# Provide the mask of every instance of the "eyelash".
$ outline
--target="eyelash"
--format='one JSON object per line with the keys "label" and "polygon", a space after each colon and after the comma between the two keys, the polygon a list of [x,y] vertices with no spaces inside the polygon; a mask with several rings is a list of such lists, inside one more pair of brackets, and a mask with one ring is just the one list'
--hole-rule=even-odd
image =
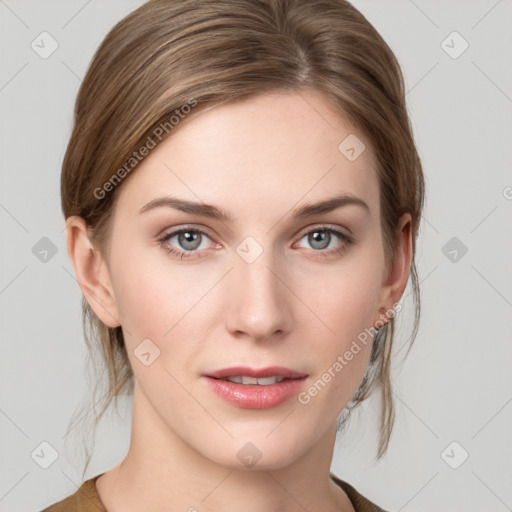
{"label": "eyelash", "polygon": [[[197,228],[187,227],[183,227],[168,233],[164,234],[158,241],[167,254],[172,254],[180,259],[191,257],[202,251],[194,250],[190,251],[180,250],[169,244],[168,241],[175,236],[185,232],[189,232],[198,233],[208,238],[211,238],[206,232]],[[314,252],[331,256],[341,254],[345,252],[348,245],[354,243],[353,239],[347,235],[335,229],[325,226],[317,226],[301,234],[299,240],[312,233],[317,232],[327,232],[335,235],[342,241],[341,245],[334,249],[312,250]]]}

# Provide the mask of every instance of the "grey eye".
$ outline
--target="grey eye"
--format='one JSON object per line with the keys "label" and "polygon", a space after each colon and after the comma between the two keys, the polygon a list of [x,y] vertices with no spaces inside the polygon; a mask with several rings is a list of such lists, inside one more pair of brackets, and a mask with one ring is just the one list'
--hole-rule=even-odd
{"label": "grey eye", "polygon": [[313,231],[307,235],[308,239],[308,242],[313,248],[321,250],[326,248],[329,246],[331,239],[331,233],[327,230],[317,230]]}
{"label": "grey eye", "polygon": [[201,242],[202,234],[191,230],[183,231],[176,235],[178,238],[178,242],[183,249],[188,250],[195,250],[200,246]]}

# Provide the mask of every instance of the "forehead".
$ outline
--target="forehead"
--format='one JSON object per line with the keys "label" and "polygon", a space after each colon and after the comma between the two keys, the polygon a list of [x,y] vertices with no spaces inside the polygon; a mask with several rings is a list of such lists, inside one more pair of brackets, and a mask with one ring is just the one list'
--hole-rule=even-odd
{"label": "forehead", "polygon": [[266,94],[204,110],[187,120],[169,137],[152,150],[138,166],[121,191],[118,207],[137,211],[155,197],[167,195],[224,206],[242,216],[277,206],[290,208],[302,202],[310,202],[340,193],[348,193],[362,198],[368,203],[378,203],[378,181],[371,144],[361,132],[353,127],[341,113],[335,109],[326,96],[316,91],[301,91]]}

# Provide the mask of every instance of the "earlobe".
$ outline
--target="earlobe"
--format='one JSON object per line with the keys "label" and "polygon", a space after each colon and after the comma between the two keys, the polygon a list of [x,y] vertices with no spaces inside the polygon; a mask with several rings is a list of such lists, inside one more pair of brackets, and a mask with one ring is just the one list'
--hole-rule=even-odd
{"label": "earlobe", "polygon": [[400,219],[396,232],[395,247],[392,264],[382,286],[380,300],[379,304],[381,305],[377,317],[374,322],[381,326],[391,318],[394,304],[398,303],[402,296],[406,287],[409,276],[412,260],[412,221],[410,213],[405,213]]}
{"label": "earlobe", "polygon": [[77,216],[71,216],[66,221],[67,250],[81,290],[92,309],[103,323],[110,327],[116,327],[120,325],[119,316],[107,266],[99,250],[95,248],[88,235],[88,228],[84,219]]}

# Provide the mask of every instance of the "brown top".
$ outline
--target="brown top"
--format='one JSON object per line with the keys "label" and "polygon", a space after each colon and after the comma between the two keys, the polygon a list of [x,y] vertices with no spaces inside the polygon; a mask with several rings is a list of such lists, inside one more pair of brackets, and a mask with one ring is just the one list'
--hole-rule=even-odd
{"label": "brown top", "polygon": [[[101,474],[84,482],[81,486],[75,493],[60,501],[44,509],[42,512],[107,512],[100,499],[96,488],[95,481],[103,474]],[[356,512],[385,512],[385,511],[361,495],[354,487],[335,476],[332,473],[330,478],[344,490],[351,502]]]}

